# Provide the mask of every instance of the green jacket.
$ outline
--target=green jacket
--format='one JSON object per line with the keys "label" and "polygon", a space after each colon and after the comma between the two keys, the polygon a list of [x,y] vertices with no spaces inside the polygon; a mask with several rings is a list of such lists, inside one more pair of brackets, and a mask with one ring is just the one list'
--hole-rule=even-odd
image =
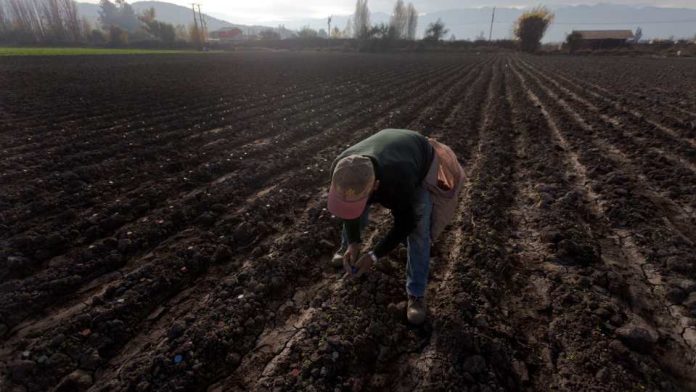
{"label": "green jacket", "polygon": [[[404,241],[417,225],[418,219],[415,213],[415,201],[416,191],[421,185],[429,170],[434,154],[433,148],[424,136],[414,131],[395,129],[385,129],[350,147],[341,153],[333,163],[331,173],[340,159],[352,154],[367,156],[372,160],[376,171],[376,179],[380,181],[379,187],[369,199],[368,204],[377,203],[391,210],[394,220],[394,225],[386,235],[375,247],[374,252],[377,257],[385,256],[400,243]],[[361,242],[359,223],[360,219],[344,221],[344,225],[350,243]]]}

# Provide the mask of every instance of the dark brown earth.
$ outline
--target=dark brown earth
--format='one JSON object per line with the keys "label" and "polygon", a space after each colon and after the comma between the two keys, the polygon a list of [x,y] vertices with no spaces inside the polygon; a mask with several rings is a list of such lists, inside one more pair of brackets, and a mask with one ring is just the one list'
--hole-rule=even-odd
{"label": "dark brown earth", "polygon": [[[238,54],[107,57],[10,58],[0,64],[0,391],[456,390],[461,391],[546,390],[667,391],[696,390],[696,71],[693,61],[660,59],[543,57],[504,55],[242,53]],[[388,126],[413,129],[452,145],[466,169],[467,180],[457,215],[434,248],[428,298],[430,317],[424,327],[412,328],[405,321],[404,248],[396,251],[365,279],[346,281],[327,263],[338,245],[339,222],[324,209],[330,162],[344,147]],[[373,243],[390,224],[387,210],[375,213],[367,242]]]}

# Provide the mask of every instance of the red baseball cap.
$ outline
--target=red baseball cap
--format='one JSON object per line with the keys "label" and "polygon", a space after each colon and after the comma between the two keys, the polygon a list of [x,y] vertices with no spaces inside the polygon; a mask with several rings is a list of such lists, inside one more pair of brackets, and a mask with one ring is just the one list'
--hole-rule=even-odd
{"label": "red baseball cap", "polygon": [[362,215],[370,195],[375,179],[375,172],[372,162],[369,157],[358,155],[350,155],[339,160],[333,173],[331,185],[328,198],[328,210],[334,215],[342,219],[349,220],[355,219]]}

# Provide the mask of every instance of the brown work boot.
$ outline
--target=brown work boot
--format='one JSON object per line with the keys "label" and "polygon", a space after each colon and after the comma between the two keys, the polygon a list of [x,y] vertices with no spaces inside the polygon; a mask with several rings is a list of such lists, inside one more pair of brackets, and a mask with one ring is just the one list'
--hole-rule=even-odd
{"label": "brown work boot", "polygon": [[343,248],[340,248],[334,255],[330,263],[332,267],[338,268],[343,266],[343,262],[344,254],[347,250]]}
{"label": "brown work boot", "polygon": [[424,297],[417,297],[409,295],[408,301],[407,314],[407,318],[410,323],[414,325],[420,325],[425,321],[426,317],[426,302]]}

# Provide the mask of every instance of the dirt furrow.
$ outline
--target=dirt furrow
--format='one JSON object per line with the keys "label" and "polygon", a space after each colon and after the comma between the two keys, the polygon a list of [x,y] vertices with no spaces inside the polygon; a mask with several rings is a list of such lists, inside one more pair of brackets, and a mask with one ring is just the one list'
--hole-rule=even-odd
{"label": "dirt furrow", "polygon": [[[552,79],[546,74],[540,76],[548,80],[552,80],[554,84],[560,86],[559,80],[566,84],[565,90],[570,91],[577,97],[583,97],[579,101],[595,111],[603,114],[603,118],[607,118],[616,124],[620,124],[622,128],[631,130],[636,134],[646,138],[659,137],[662,142],[674,148],[676,152],[695,159],[690,152],[696,147],[696,138],[680,135],[680,131],[666,126],[648,117],[642,113],[619,102],[582,87],[565,77],[557,74],[557,79]],[[528,69],[532,66],[523,61],[524,66]],[[681,126],[686,128],[686,123]]]}
{"label": "dirt furrow", "polygon": [[[576,173],[578,186],[582,185],[592,211],[588,216],[597,216],[597,221],[591,224],[602,236],[601,246],[604,271],[598,268],[584,279],[585,288],[591,285],[593,300],[589,301],[589,313],[594,313],[594,317],[607,320],[603,325],[604,332],[616,339],[608,343],[608,347],[615,357],[630,358],[624,365],[631,372],[644,378],[642,382],[647,385],[656,381],[645,374],[646,365],[660,369],[676,379],[676,385],[693,385],[694,354],[692,344],[681,336],[688,323],[683,314],[675,317],[667,299],[666,284],[655,267],[636,246],[635,233],[618,225],[613,219],[611,194],[598,186],[598,182],[592,178],[595,173],[586,166],[592,159],[581,155],[587,148],[578,149],[576,145],[582,145],[582,141],[571,139],[581,131],[575,131],[563,136],[565,130],[557,124],[566,124],[568,131],[574,127],[562,121],[564,117],[558,115],[555,108],[546,105],[533,89],[526,92],[530,100],[539,107],[562,150],[568,153],[567,163]],[[595,376],[602,383],[622,380],[625,376],[619,377],[613,370],[603,370],[600,375],[599,371]],[[641,354],[652,353],[660,366],[650,365],[652,358]],[[675,382],[668,378],[660,384],[660,389]],[[530,86],[518,70],[517,74],[523,86]],[[549,100],[563,106],[563,101],[549,95]],[[610,302],[605,299],[608,293],[612,297]],[[643,339],[636,339],[637,334],[642,334]],[[589,347],[602,347],[598,343]],[[625,345],[631,349],[629,356]],[[602,301],[609,306],[602,306]]]}
{"label": "dirt furrow", "polygon": [[[219,172],[228,170],[235,167],[235,163],[225,151],[244,149],[249,146],[254,147],[268,147],[273,144],[287,143],[293,140],[294,135],[305,137],[321,131],[322,127],[330,124],[335,121],[336,110],[341,110],[340,117],[348,117],[361,107],[352,103],[357,95],[343,101],[337,101],[311,113],[318,119],[312,122],[310,131],[306,130],[306,123],[302,117],[307,115],[301,112],[286,121],[279,127],[275,127],[275,131],[281,131],[282,138],[272,138],[266,144],[242,139],[238,142],[247,144],[237,145],[235,140],[228,140],[204,151],[194,150],[192,157],[200,162],[197,167],[190,168],[178,174],[178,178],[168,178],[168,183],[183,189],[190,188],[199,176],[204,181],[212,175],[211,171]],[[21,222],[21,226],[14,228],[16,233],[21,231],[22,227],[37,227],[33,222],[38,219],[45,220],[42,214],[36,214],[33,210],[38,209],[44,211],[43,214],[55,214],[50,206],[63,209],[72,205],[79,206],[85,204],[85,191],[79,191],[73,194],[71,199],[66,199],[59,190],[66,186],[65,182],[60,181],[55,184],[57,188],[55,192],[56,196],[43,200],[41,206],[36,206],[24,214],[33,216],[34,220],[20,214],[13,217],[12,210],[4,212],[10,216],[4,220],[8,225]],[[121,176],[109,176],[100,182],[90,184],[90,189],[102,187],[119,190],[122,183],[139,183],[138,188],[134,189],[132,194],[114,193],[112,200],[133,200],[137,204],[137,195],[152,186],[151,182],[144,183],[131,175],[131,172]],[[423,75],[418,73],[399,80],[392,81],[393,85],[416,82]],[[150,168],[141,166],[138,171],[151,178],[149,173],[158,171],[157,165],[162,166],[162,162],[154,162]],[[55,223],[61,227],[64,234],[70,233],[72,228],[68,219],[58,219]],[[73,217],[83,222],[89,217],[92,221],[96,215],[100,215],[101,211],[86,209],[83,218]],[[269,128],[267,121],[272,121],[273,115],[271,119],[264,119],[264,124],[251,124],[250,129],[262,129]],[[177,168],[185,169],[185,160],[177,159]],[[103,196],[99,195],[99,205],[108,204],[108,199],[104,200]],[[173,193],[176,189],[162,189],[160,194]],[[89,226],[75,227],[80,232],[87,230]],[[49,226],[45,230],[53,232],[58,231]],[[243,158],[250,158],[254,155],[248,155]],[[167,158],[168,162],[172,162],[172,158]],[[105,166],[97,164],[103,170]],[[259,136],[253,135],[250,140]],[[153,200],[147,200],[151,205]],[[172,150],[167,148],[165,153]],[[176,175],[176,171],[170,174]],[[270,129],[274,128],[271,123]],[[45,224],[50,224],[50,220]],[[245,152],[254,152],[250,150]]]}
{"label": "dirt furrow", "polygon": [[[85,247],[93,245],[95,240],[102,241],[116,234],[131,231],[128,223],[136,223],[156,211],[166,208],[173,209],[172,205],[180,202],[182,192],[190,198],[200,191],[211,188],[222,182],[231,180],[225,172],[239,172],[255,156],[260,156],[276,149],[280,146],[316,137],[327,127],[335,125],[335,118],[330,115],[313,121],[311,129],[306,131],[306,123],[300,118],[286,126],[289,127],[266,143],[252,143],[242,150],[238,148],[229,154],[220,146],[215,147],[222,154],[218,161],[209,161],[203,165],[200,173],[183,172],[178,176],[167,180],[169,187],[158,186],[156,194],[144,184],[135,190],[136,195],[114,195],[116,202],[105,211],[86,209],[81,217],[75,217],[76,223],[71,225],[59,215],[51,226],[52,219],[45,223],[45,231],[62,237],[63,241],[55,241],[67,249],[70,242],[84,243]],[[24,249],[33,249],[35,256],[40,261],[48,257],[61,257],[61,250],[45,243],[41,232],[35,226],[32,236],[20,235],[10,240],[18,243],[17,250],[23,253]],[[356,103],[342,108],[341,118],[346,119],[365,110],[363,105]],[[406,79],[407,86],[418,84],[419,77],[412,80]],[[455,69],[442,69],[447,74],[463,71]],[[388,92],[380,97],[390,97]],[[15,274],[22,271],[15,269]],[[138,199],[145,199],[142,203]],[[102,200],[100,204],[107,202]]]}
{"label": "dirt furrow", "polygon": [[[297,333],[285,335],[285,339],[275,343],[277,350],[270,350],[243,360],[241,366],[227,379],[216,384],[215,388],[222,390],[227,390],[231,388],[255,389],[264,388],[274,382],[273,378],[287,366],[288,356],[308,339],[313,337],[307,331],[313,329],[322,316],[316,309],[310,307],[292,320],[299,319],[305,322],[292,325]],[[426,130],[437,129],[442,119],[454,107],[453,103],[463,97],[462,90],[469,89],[470,79],[476,79],[478,72],[474,72],[471,76],[459,81],[433,105],[420,112],[419,116],[406,127],[410,129],[421,129]],[[323,298],[333,298],[338,292],[345,291],[346,287],[342,284],[334,284],[324,288]],[[403,274],[402,262],[398,262],[394,265],[389,263],[389,267],[382,267],[392,271],[396,270]],[[279,334],[275,328],[264,333],[258,342],[261,346],[266,336],[275,336]],[[378,225],[388,224],[382,219],[377,219]],[[334,307],[330,304],[323,304],[321,308]],[[287,331],[287,326],[283,325],[279,331]],[[396,300],[400,302],[403,297],[403,292]],[[383,301],[393,301],[393,297],[388,297]],[[486,63],[478,67],[488,68]]]}
{"label": "dirt furrow", "polygon": [[[615,119],[607,118],[597,121],[596,116],[580,107],[575,107],[565,104],[565,108],[580,122],[585,129],[597,136],[597,144],[609,154],[629,167],[630,171],[637,173],[646,188],[651,189],[656,198],[662,201],[657,204],[666,205],[668,209],[674,211],[669,214],[670,218],[680,222],[686,221],[687,226],[693,225],[693,218],[696,207],[696,198],[694,194],[696,190],[696,172],[691,171],[682,165],[679,156],[669,160],[669,155],[655,155],[659,148],[651,150],[651,146],[620,133],[621,125]],[[594,132],[606,124],[619,128],[619,132]],[[577,101],[582,99],[556,84],[570,98]],[[538,81],[541,75],[529,73],[531,77]],[[559,95],[549,92],[556,99],[560,99]],[[675,176],[681,181],[674,181]],[[657,189],[650,184],[657,184]],[[600,141],[600,138],[607,141]]]}
{"label": "dirt furrow", "polygon": [[[416,100],[422,102],[427,102],[428,98],[434,94],[436,92],[429,91],[428,94],[423,94],[419,96],[417,96]],[[334,136],[334,139],[336,135],[331,135],[331,132],[324,136],[329,138]],[[387,125],[393,120],[391,119],[387,119],[385,120],[387,124]],[[406,112],[410,115],[415,115],[410,112]],[[400,101],[396,100],[395,102],[396,104]],[[325,143],[319,143],[319,145],[323,145]],[[443,85],[444,85],[448,84],[445,81]],[[360,121],[364,123],[362,118]],[[403,102],[403,100],[405,99],[401,98]],[[130,300],[127,301],[130,302]],[[413,99],[415,98],[410,98]],[[364,132],[366,131],[361,131]]]}
{"label": "dirt furrow", "polygon": [[[290,339],[292,336],[282,332],[287,322],[283,322],[281,318],[281,320],[271,325],[268,330],[261,334],[261,338],[278,336]],[[261,352],[255,354],[248,359],[242,358],[244,364],[250,361],[257,364],[260,361],[266,361],[267,356],[274,353],[274,351],[261,350]],[[299,314],[295,319],[300,319],[308,321],[312,318],[300,315]],[[436,96],[440,89],[434,89],[428,93],[433,95],[433,97]],[[305,290],[306,289],[300,289],[294,293],[296,294],[289,296],[292,298]],[[407,116],[416,116],[421,111],[415,111],[412,113],[409,112]],[[282,343],[276,342],[276,347],[284,346]],[[328,290],[327,285],[321,284],[324,290]],[[464,83],[458,82],[453,85],[459,86],[460,85],[464,85]],[[423,105],[429,102],[427,98],[423,101]],[[326,297],[325,291],[322,296]],[[245,368],[250,365],[246,364]],[[328,278],[332,280],[336,278]],[[276,327],[276,325],[280,325],[280,327]],[[296,339],[298,335],[294,335]],[[316,306],[315,301],[313,306]],[[333,287],[336,285],[329,285]],[[299,303],[294,306],[300,305]],[[303,295],[302,297],[307,297]],[[279,328],[281,332],[278,331]]]}

